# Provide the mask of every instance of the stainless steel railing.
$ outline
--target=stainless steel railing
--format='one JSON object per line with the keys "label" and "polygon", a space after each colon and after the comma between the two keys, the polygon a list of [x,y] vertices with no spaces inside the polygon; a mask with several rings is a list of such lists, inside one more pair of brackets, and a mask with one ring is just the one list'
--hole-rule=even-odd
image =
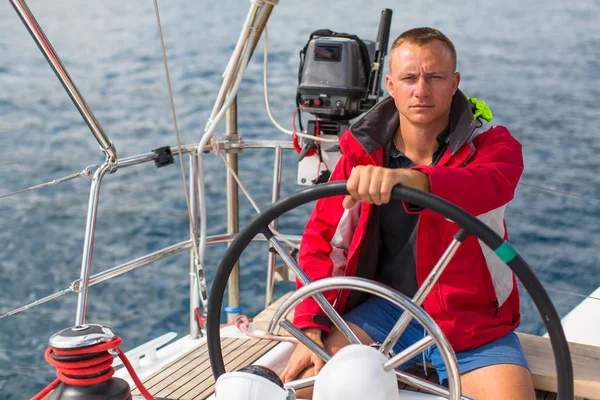
{"label": "stainless steel railing", "polygon": [[104,131],[95,117],[92,111],[74,83],[67,70],[24,0],[10,0],[12,5],[53,70],[66,91],[100,145],[101,149],[106,155],[107,161],[112,162],[116,161],[117,157],[116,148]]}
{"label": "stainless steel railing", "polygon": [[[57,298],[68,293],[78,293],[80,298],[85,298],[87,289],[83,282],[88,281],[87,288],[124,274],[133,270],[189,249],[190,253],[190,335],[197,338],[199,333],[195,320],[194,309],[199,306],[199,297],[198,288],[194,274],[194,257],[191,235],[189,240],[175,244],[92,275],[92,258],[95,228],[95,217],[100,203],[99,192],[100,184],[103,178],[115,176],[118,174],[107,174],[110,170],[107,164],[98,168],[94,174],[95,179],[91,181],[87,215],[87,221],[84,248],[84,256],[82,260],[82,278],[73,282],[65,289],[8,312],[0,316],[2,318],[15,314]],[[219,149],[225,151],[239,152],[243,149],[273,149],[274,155],[272,191],[272,200],[276,201],[280,196],[282,160],[283,150],[293,149],[292,143],[285,141],[271,140],[267,141],[249,140],[241,140],[234,143],[224,140],[218,142]],[[196,195],[197,169],[196,145],[183,145],[180,150],[190,159],[189,178],[192,222],[197,225],[198,200]],[[132,166],[154,162],[157,153],[149,152],[121,159],[111,165],[119,171]],[[268,251],[268,267],[266,287],[267,305],[272,303],[274,278],[274,253]],[[207,237],[207,244],[229,243],[235,238],[235,234],[226,233]],[[77,318],[83,324],[85,315],[85,303],[78,301]],[[293,242],[300,242],[301,237],[297,235],[285,235],[285,238]],[[230,210],[231,215],[237,219],[239,211],[237,205]],[[254,239],[258,241],[267,241],[261,236]],[[173,148],[172,153],[178,152],[180,148]],[[230,308],[238,305],[229,303]],[[273,222],[275,229],[278,221]],[[206,151],[210,150],[207,145]],[[239,292],[235,295],[239,297]]]}
{"label": "stainless steel railing", "polygon": [[[199,332],[195,323],[194,309],[199,306],[200,298],[205,305],[207,296],[203,277],[197,277],[195,254],[192,243],[196,242],[195,234],[198,224],[198,174],[197,145],[184,146],[173,150],[190,156],[190,183],[188,188],[190,200],[190,240],[166,248],[92,276],[92,259],[97,210],[99,205],[101,182],[106,175],[123,168],[153,161],[158,156],[154,153],[146,153],[119,160],[114,145],[102,128],[48,39],[24,0],[9,0],[94,136],[106,157],[105,162],[97,168],[91,179],[80,278],[67,289],[0,316],[0,319],[50,300],[69,292],[78,292],[78,299],[75,326],[84,326],[87,303],[88,287],[188,248],[192,248],[190,266],[190,335],[197,338]],[[237,131],[237,109],[235,101],[227,111],[227,134],[224,141],[218,143],[219,149],[226,152],[231,171],[228,168],[226,189],[227,203],[227,232],[230,237],[238,232],[238,186],[232,177],[237,171],[238,154],[244,148],[271,148],[275,149],[273,176],[272,200],[277,201],[280,192],[282,149],[292,149],[291,143],[278,141],[261,142],[241,141]],[[251,54],[254,49],[276,2],[268,2],[260,6],[254,5],[257,18],[253,40],[249,44]],[[236,268],[229,282],[229,306],[235,308],[239,307],[239,269]],[[271,252],[268,259],[266,299],[267,306],[272,302],[273,286],[275,271],[275,255]],[[219,93],[215,106],[221,106],[228,95],[229,90],[224,90]],[[273,230],[277,228],[277,220],[272,223]],[[235,74],[231,74],[230,78],[232,83]],[[208,145],[204,150],[209,151]]]}

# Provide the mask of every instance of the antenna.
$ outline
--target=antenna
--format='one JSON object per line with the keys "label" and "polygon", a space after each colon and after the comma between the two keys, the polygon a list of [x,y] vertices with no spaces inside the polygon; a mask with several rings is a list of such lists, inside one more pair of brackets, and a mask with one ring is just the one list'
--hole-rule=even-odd
{"label": "antenna", "polygon": [[373,62],[368,89],[368,100],[376,102],[381,95],[381,83],[383,64],[387,50],[389,39],[390,30],[393,11],[387,8],[382,10],[375,47],[374,59]]}

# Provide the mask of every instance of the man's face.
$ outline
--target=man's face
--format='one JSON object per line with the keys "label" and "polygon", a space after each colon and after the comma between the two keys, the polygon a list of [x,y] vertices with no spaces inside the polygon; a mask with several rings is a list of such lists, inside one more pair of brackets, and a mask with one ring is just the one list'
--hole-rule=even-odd
{"label": "man's face", "polygon": [[386,87],[398,110],[408,121],[415,125],[426,126],[446,118],[449,112],[453,96],[457,89],[460,79],[459,73],[454,71],[454,63],[451,52],[439,41],[435,40],[423,46],[407,42],[394,49],[390,57],[390,70],[386,78]]}

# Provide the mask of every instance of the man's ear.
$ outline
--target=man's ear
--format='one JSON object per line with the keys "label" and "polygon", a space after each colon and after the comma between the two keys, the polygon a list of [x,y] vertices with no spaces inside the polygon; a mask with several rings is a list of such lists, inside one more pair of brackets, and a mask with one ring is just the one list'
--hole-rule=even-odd
{"label": "man's ear", "polygon": [[460,74],[459,72],[455,72],[454,77],[454,84],[453,93],[456,93],[457,90],[460,82]]}
{"label": "man's ear", "polygon": [[393,83],[391,78],[389,74],[386,74],[386,79],[385,83],[387,91],[390,96],[393,96]]}

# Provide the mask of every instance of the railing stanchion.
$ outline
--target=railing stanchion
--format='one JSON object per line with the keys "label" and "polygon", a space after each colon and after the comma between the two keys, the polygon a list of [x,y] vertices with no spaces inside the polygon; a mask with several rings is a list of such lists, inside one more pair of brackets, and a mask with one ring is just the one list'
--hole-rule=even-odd
{"label": "railing stanchion", "polygon": [[198,218],[198,159],[195,153],[191,153],[190,158],[189,180],[190,184],[189,190],[190,202],[190,214],[192,219],[191,226],[190,238],[192,245],[190,252],[190,308],[189,312],[190,332],[190,337],[194,339],[198,338],[200,334],[199,327],[196,318],[195,309],[200,306],[198,281],[196,278],[196,253],[197,249],[194,248],[196,242],[193,237],[195,233],[197,240]]}
{"label": "railing stanchion", "polygon": [[80,290],[78,296],[78,302],[77,306],[75,327],[80,327],[84,325],[87,305],[88,291],[92,260],[94,238],[101,182],[104,175],[112,169],[110,163],[103,163],[96,171],[93,176],[89,195],[87,216],[80,276]]}
{"label": "railing stanchion", "polygon": [[[239,207],[238,203],[239,199],[238,185],[229,170],[226,175],[227,225],[227,232],[230,236],[239,233],[239,220],[238,222]],[[232,311],[240,308],[239,278],[239,260],[235,265],[228,282],[228,302],[229,310],[227,313],[227,322],[231,322],[235,320],[239,314],[239,312]],[[226,142],[231,142],[235,143],[239,142],[239,138],[237,128],[237,99],[234,100],[226,113],[226,134],[225,138]],[[238,157],[237,150],[229,150],[227,154],[227,160],[233,172],[238,173]]]}
{"label": "railing stanchion", "polygon": [[[283,149],[278,145],[275,149],[273,175],[272,195],[271,202],[274,203],[279,200],[280,196],[282,162],[282,155]],[[276,255],[274,251],[272,251],[272,245],[269,245],[269,250],[266,289],[265,307],[267,307],[273,302],[273,291],[275,271]],[[278,230],[278,219],[276,219],[272,222],[271,226],[274,230]],[[284,279],[287,278],[287,273],[285,273]],[[287,271],[287,267],[283,270]]]}

